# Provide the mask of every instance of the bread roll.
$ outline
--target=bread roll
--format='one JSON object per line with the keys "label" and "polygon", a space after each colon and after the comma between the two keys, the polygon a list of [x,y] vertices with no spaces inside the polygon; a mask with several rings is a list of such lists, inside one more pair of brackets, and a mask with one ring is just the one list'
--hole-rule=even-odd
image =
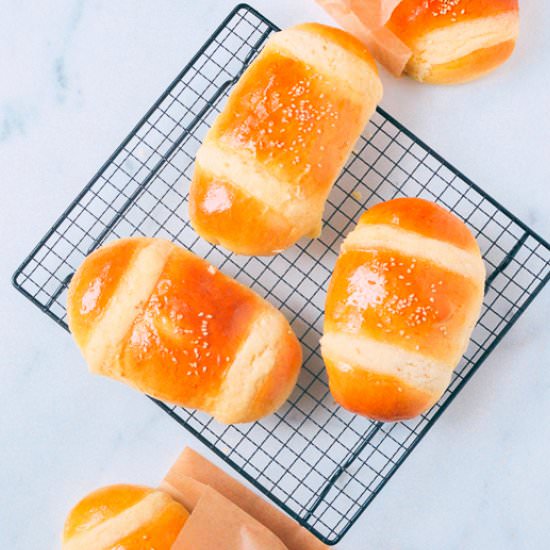
{"label": "bread roll", "polygon": [[477,78],[499,66],[512,54],[519,31],[519,19],[518,0],[403,0],[394,11],[386,26],[390,30],[412,50],[412,56],[407,65],[406,72],[418,81],[442,84],[465,82]]}
{"label": "bread roll", "polygon": [[373,207],[361,217],[357,226],[345,239],[328,289],[324,334],[321,341],[322,353],[327,369],[331,391],[336,401],[349,410],[381,421],[393,421],[411,418],[429,409],[441,396],[450,382],[452,373],[466,348],[472,331],[479,316],[484,293],[485,268],[476,241],[462,221],[439,206],[421,199],[396,199]]}
{"label": "bread roll", "polygon": [[366,44],[374,55],[389,71],[398,76],[405,72],[419,81],[440,84],[448,84],[464,82],[477,78],[499,66],[510,56],[514,48],[519,29],[519,17],[518,0],[317,0],[336,21]]}
{"label": "bread roll", "polygon": [[233,280],[190,252],[166,240],[137,237],[119,240],[98,249],[86,259],[71,281],[68,296],[68,319],[70,329],[92,372],[112,377],[164,401],[208,412],[221,422],[232,423],[253,421],[273,412],[287,399],[295,384],[301,362],[301,347],[283,315],[254,292]]}
{"label": "bread roll", "polygon": [[331,188],[382,95],[382,87],[373,59],[364,45],[344,31],[317,24],[303,24],[272,35],[261,53],[241,77],[222,112],[213,124],[197,154],[195,171],[189,195],[190,220],[195,230],[207,240],[241,254],[254,255],[271,255],[286,249],[304,236],[315,237],[320,235],[324,205]]}
{"label": "bread roll", "polygon": [[186,509],[165,492],[138,486],[126,485],[114,485],[97,490],[87,496],[72,509],[65,523],[62,550],[142,550],[147,549],[170,550],[189,515]]}

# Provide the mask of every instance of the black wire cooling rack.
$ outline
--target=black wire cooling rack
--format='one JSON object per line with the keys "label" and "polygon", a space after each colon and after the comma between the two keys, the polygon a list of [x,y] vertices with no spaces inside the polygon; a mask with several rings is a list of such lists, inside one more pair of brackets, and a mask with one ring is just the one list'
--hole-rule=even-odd
{"label": "black wire cooling rack", "polygon": [[[130,235],[160,236],[177,241],[263,295],[287,315],[304,348],[304,365],[296,388],[288,402],[273,416],[255,424],[224,426],[201,413],[157,403],[168,413],[288,513],[325,542],[333,545],[343,536],[550,278],[550,246],[384,111],[378,108],[329,197],[321,239],[301,243],[273,258],[235,256],[198,238],[187,221],[187,192],[197,148],[235,81],[276,27],[248,5],[237,6],[71,204],[14,274],[14,286],[66,330],[66,288],[74,271],[89,253],[107,240]],[[478,239],[489,272],[483,311],[469,347],[442,399],[427,413],[409,422],[379,423],[356,416],[338,407],[330,396],[319,348],[326,288],[342,237],[350,231],[361,213],[372,204],[400,196],[419,196],[439,202],[465,220]]]}

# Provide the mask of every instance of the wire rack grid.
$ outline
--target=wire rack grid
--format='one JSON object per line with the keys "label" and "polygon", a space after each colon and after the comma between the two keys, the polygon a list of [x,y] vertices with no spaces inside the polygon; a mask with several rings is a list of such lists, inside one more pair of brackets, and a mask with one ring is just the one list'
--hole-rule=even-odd
{"label": "wire rack grid", "polygon": [[[84,257],[107,240],[130,235],[160,236],[180,243],[267,298],[286,315],[303,344],[304,364],[295,392],[275,415],[254,424],[223,426],[203,413],[156,403],[267,496],[328,545],[340,540],[550,278],[550,246],[384,111],[378,108],[329,197],[321,239],[301,243],[273,258],[235,256],[198,238],[187,221],[187,193],[196,151],[234,83],[276,27],[248,5],[239,5],[225,20],[43,238],[13,276],[16,288],[67,330],[65,305],[67,284]],[[442,399],[427,413],[409,422],[379,423],[349,413],[336,405],[329,392],[318,343],[321,336],[325,291],[343,236],[351,230],[359,216],[370,205],[399,196],[421,196],[439,203],[463,218],[479,240],[489,274],[482,314],[468,349]]]}

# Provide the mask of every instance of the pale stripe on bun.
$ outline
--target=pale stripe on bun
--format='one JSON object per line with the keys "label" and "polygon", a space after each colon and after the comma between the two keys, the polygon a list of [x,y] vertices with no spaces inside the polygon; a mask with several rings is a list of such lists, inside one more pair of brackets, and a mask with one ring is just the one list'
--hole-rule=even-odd
{"label": "pale stripe on bun", "polygon": [[[257,402],[261,405],[262,415],[269,414],[280,407],[295,384],[298,372],[285,372],[287,366],[284,356],[288,340],[294,337],[282,321],[282,314],[273,310],[263,312],[251,324],[250,331],[234,359],[212,407],[211,413],[218,421],[228,424],[238,421],[243,422],[255,420],[259,415],[253,404]],[[276,376],[274,372],[279,364],[282,368],[279,378],[280,386],[287,387],[288,391],[278,387],[276,392],[264,391],[270,384],[270,377]]]}
{"label": "pale stripe on bun", "polygon": [[121,281],[110,300],[108,307],[98,321],[89,336],[83,352],[90,369],[99,374],[111,368],[121,342],[129,331],[142,306],[149,298],[165,265],[167,259],[172,249],[172,245],[168,241],[160,240],[150,240],[145,246],[138,251],[129,270],[124,274]]}
{"label": "pale stripe on bun", "polygon": [[516,39],[519,32],[519,19],[516,13],[510,12],[490,17],[476,19],[455,24],[450,27],[433,30],[415,40],[413,48],[414,53],[408,64],[407,70],[411,76],[419,80],[423,80],[429,77],[433,66],[445,64],[467,56],[479,50],[493,47]]}
{"label": "pale stripe on bun", "polygon": [[413,258],[427,260],[445,269],[475,280],[482,280],[485,274],[483,263],[478,253],[465,250],[446,242],[424,236],[416,232],[404,230],[398,227],[386,224],[359,224],[346,238],[342,245],[342,253],[367,247],[372,248],[383,248],[404,254]]}
{"label": "pale stripe on bun", "polygon": [[314,197],[305,202],[300,194],[300,187],[293,183],[284,181],[270,174],[262,164],[233,150],[221,146],[212,140],[207,140],[198,151],[196,160],[198,169],[206,170],[214,181],[218,179],[238,189],[246,195],[256,199],[271,209],[288,222],[292,221],[296,232],[302,234],[315,234],[319,228],[317,211],[323,204],[312,206],[311,201],[320,202]]}
{"label": "pale stripe on bun", "polygon": [[372,338],[336,332],[330,332],[324,334],[321,340],[322,352],[323,356],[329,358],[343,370],[354,367],[385,375],[398,377],[406,383],[428,392],[440,395],[449,384],[451,374],[448,364],[434,359],[419,352],[412,352],[395,345],[385,343]]}

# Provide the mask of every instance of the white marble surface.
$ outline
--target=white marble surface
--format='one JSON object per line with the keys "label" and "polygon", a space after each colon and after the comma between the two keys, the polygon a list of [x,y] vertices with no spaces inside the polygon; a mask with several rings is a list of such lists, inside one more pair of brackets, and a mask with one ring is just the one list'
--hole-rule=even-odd
{"label": "white marble surface", "polygon": [[[57,548],[64,517],[71,504],[91,489],[112,482],[156,483],[186,442],[212,456],[183,430],[146,399],[122,385],[89,375],[69,336],[10,287],[9,277],[19,262],[233,5],[232,1],[45,0],[30,3],[2,0],[0,23],[0,224],[2,240],[0,327],[0,548],[27,549]],[[341,543],[341,549],[541,549],[550,547],[550,422],[550,333],[548,329],[550,290],[544,291]],[[516,54],[506,66],[485,80],[466,86],[450,88],[425,87],[383,74],[386,90],[382,105],[546,238],[550,238],[548,186],[550,179],[550,110],[548,106],[550,67],[549,2],[526,2],[522,4],[522,34]],[[256,0],[255,6],[280,25],[326,18],[312,0]]]}

